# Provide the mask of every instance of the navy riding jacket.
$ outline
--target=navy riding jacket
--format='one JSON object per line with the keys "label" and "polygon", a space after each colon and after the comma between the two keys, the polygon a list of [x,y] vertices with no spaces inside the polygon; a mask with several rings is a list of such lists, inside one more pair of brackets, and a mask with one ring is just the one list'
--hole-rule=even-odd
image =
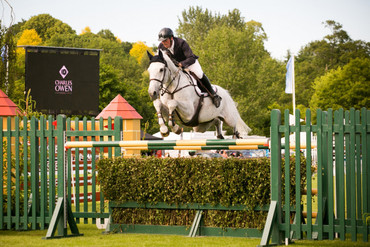
{"label": "navy riding jacket", "polygon": [[[173,58],[180,63],[181,63],[184,68],[185,68],[195,63],[196,59],[199,57],[195,55],[186,41],[180,38],[175,37],[173,38],[174,44],[174,51]],[[158,47],[159,49],[163,50],[167,50],[161,42]]]}

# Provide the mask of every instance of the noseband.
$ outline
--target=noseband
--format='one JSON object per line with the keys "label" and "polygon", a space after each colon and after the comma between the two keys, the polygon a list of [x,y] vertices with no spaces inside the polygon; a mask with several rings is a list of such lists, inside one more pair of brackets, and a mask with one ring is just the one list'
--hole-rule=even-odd
{"label": "noseband", "polygon": [[[152,78],[149,80],[149,84],[152,80],[159,82],[160,83],[160,87],[161,95],[162,96],[167,93],[171,95],[172,99],[175,93],[188,86],[188,85],[179,89],[178,88],[179,84],[178,82],[177,85],[174,91],[172,92],[169,91],[168,88],[176,78],[179,74],[180,69],[179,68],[173,77],[172,78],[172,73],[170,69],[168,67],[166,62],[164,62],[165,68],[164,66],[164,71],[162,79]],[[167,87],[164,87],[164,80],[166,77],[166,75],[167,69],[170,73],[170,77],[171,79]],[[179,76],[178,81],[179,83],[180,78],[180,76]]]}

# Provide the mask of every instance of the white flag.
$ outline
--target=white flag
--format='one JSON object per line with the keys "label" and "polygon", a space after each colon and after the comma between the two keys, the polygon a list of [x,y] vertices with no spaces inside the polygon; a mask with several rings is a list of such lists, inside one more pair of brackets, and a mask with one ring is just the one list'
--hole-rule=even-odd
{"label": "white flag", "polygon": [[287,71],[286,76],[286,86],[285,91],[287,94],[291,94],[293,93],[293,89],[294,71],[294,58],[295,57],[291,56],[288,62],[286,67]]}

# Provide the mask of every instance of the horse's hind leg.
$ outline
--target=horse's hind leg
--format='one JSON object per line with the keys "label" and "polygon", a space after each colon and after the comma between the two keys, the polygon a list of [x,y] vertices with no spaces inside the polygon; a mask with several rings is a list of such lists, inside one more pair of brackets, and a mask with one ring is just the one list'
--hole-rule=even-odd
{"label": "horse's hind leg", "polygon": [[223,135],[222,134],[222,126],[223,122],[219,119],[217,117],[217,120],[215,124],[216,127],[217,139],[224,139]]}
{"label": "horse's hind leg", "polygon": [[203,133],[208,130],[211,126],[215,125],[216,126],[216,130],[217,138],[220,139],[224,139],[223,135],[222,134],[222,122],[219,118],[215,118],[213,121],[206,123],[202,123],[195,127],[193,127],[193,128],[195,132],[199,132]]}
{"label": "horse's hind leg", "polygon": [[242,139],[242,137],[241,137],[239,132],[237,130],[235,126],[234,131],[233,138],[236,139]]}

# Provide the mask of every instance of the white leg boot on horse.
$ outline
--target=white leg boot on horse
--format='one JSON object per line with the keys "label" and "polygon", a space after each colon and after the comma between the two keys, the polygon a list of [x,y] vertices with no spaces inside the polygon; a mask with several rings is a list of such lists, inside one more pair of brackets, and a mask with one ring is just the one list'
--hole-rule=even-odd
{"label": "white leg boot on horse", "polygon": [[213,103],[216,107],[217,109],[220,106],[222,98],[218,95],[216,93],[213,89],[211,84],[208,78],[204,73],[203,76],[200,80],[202,84],[206,89],[212,99]]}

